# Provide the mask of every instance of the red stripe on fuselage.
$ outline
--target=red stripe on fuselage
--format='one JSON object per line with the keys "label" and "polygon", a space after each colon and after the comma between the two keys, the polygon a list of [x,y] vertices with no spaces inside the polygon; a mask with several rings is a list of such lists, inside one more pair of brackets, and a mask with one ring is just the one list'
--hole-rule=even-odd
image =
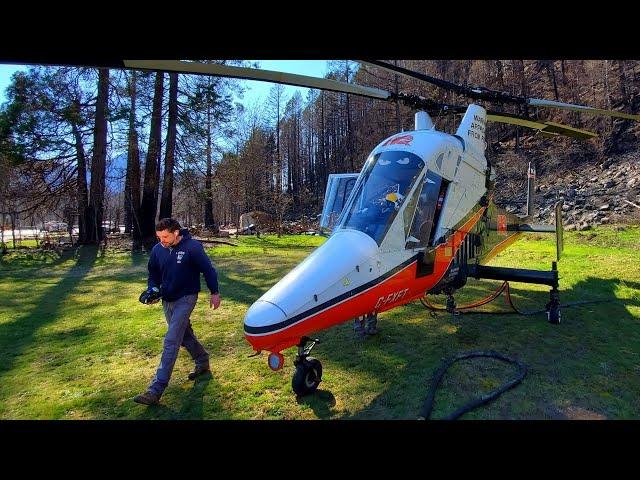
{"label": "red stripe on fuselage", "polygon": [[246,338],[256,351],[267,350],[275,353],[299,343],[301,337],[372,312],[379,313],[410,302],[422,296],[440,281],[448,269],[458,248],[466,236],[480,218],[486,207],[482,207],[458,230],[451,236],[448,242],[437,247],[433,273],[420,278],[416,278],[417,262],[413,262],[403,269],[380,283],[350,298],[331,306],[326,309],[281,330],[272,333],[261,335],[252,335],[245,333]]}

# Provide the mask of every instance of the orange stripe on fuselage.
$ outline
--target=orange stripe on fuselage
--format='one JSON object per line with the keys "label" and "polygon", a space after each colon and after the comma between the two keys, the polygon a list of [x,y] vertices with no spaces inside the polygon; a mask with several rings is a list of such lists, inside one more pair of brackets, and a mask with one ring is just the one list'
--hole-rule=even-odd
{"label": "orange stripe on fuselage", "polygon": [[252,335],[245,333],[246,338],[256,351],[267,350],[275,353],[299,343],[301,337],[363,315],[372,312],[379,313],[410,302],[422,296],[440,281],[448,269],[458,248],[472,228],[477,222],[486,208],[482,207],[458,230],[451,236],[448,242],[437,247],[433,273],[420,278],[416,278],[417,262],[413,262],[395,274],[369,289],[364,291],[277,332],[261,335]]}

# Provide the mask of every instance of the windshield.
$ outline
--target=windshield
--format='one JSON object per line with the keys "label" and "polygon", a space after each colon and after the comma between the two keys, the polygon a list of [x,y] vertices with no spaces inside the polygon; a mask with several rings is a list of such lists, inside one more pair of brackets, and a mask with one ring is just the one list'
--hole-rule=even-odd
{"label": "windshield", "polygon": [[389,151],[378,154],[368,161],[356,191],[343,214],[340,227],[357,229],[369,235],[380,245],[385,234],[395,217],[412,185],[424,166],[423,161],[416,155],[408,152],[398,151]]}

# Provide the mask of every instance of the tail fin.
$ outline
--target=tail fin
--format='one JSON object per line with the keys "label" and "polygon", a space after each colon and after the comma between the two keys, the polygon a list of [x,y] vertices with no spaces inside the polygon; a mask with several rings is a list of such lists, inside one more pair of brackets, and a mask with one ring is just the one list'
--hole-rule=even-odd
{"label": "tail fin", "polygon": [[466,150],[472,150],[477,156],[484,156],[486,146],[485,135],[485,131],[487,115],[485,109],[475,104],[470,104],[457,130],[456,135],[463,139]]}

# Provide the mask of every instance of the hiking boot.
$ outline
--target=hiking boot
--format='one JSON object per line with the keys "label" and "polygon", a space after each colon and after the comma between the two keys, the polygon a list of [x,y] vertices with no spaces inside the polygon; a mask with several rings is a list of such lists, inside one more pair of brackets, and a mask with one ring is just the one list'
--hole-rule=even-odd
{"label": "hiking boot", "polygon": [[203,365],[195,367],[194,371],[190,372],[188,376],[188,380],[193,380],[197,378],[197,377],[206,373],[210,372],[210,367],[208,363]]}
{"label": "hiking boot", "polygon": [[154,405],[159,403],[160,396],[150,391],[146,391],[146,392],[135,396],[133,399],[134,402],[146,405]]}

